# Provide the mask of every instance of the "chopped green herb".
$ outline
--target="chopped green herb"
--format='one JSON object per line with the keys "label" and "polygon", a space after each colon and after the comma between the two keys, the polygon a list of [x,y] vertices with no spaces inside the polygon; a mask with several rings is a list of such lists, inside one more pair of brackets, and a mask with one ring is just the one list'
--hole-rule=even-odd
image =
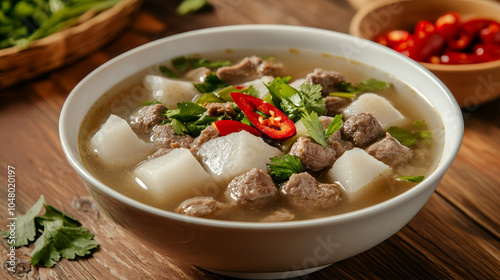
{"label": "chopped green herb", "polygon": [[205,79],[204,83],[193,84],[197,90],[201,93],[206,93],[214,91],[220,88],[226,87],[229,86],[229,85],[220,79],[214,74],[216,73],[211,72]]}
{"label": "chopped green herb", "polygon": [[[396,138],[402,145],[407,146],[411,146],[417,143],[417,139],[418,140],[425,144],[429,144],[429,141],[432,137],[432,133],[427,130],[411,131],[407,129],[403,128],[396,127],[392,126],[388,130],[392,137]],[[422,127],[425,125],[425,121],[418,122],[414,122],[414,127]]]}
{"label": "chopped green herb", "polygon": [[141,105],[145,106],[149,106],[159,104],[163,104],[159,101],[155,100],[148,100],[141,103]]}
{"label": "chopped green herb", "polygon": [[180,15],[184,15],[195,12],[201,9],[208,4],[208,0],[183,0],[179,5],[176,10],[176,13]]}
{"label": "chopped green herb", "polygon": [[275,157],[270,158],[271,163],[267,164],[270,171],[270,175],[275,183],[279,184],[280,183],[288,180],[291,175],[295,173],[299,173],[303,172],[303,167],[299,157],[297,156],[287,154],[282,157],[283,158]]}
{"label": "chopped green herb", "polygon": [[424,178],[424,176],[410,176],[406,177],[405,176],[401,177],[399,177],[396,179],[400,181],[413,182],[422,182]]}
{"label": "chopped green herb", "polygon": [[179,56],[179,57],[174,58],[170,61],[175,69],[180,71],[184,71],[190,68],[194,69],[202,67],[215,68],[226,66],[231,64],[231,62],[227,60],[223,60],[211,61],[205,58],[187,57],[183,56]]}
{"label": "chopped green herb", "polygon": [[166,66],[159,66],[159,69],[161,73],[165,76],[169,78],[178,78],[178,77],[171,69]]}
{"label": "chopped green herb", "polygon": [[[2,238],[9,238],[8,242],[11,246],[18,247],[24,245],[28,245],[30,241],[35,241],[35,247],[31,254],[31,265],[35,265],[40,264],[47,267],[52,267],[63,257],[70,260],[74,259],[78,256],[84,256],[92,253],[91,250],[97,248],[98,243],[93,240],[93,234],[89,233],[87,228],[81,226],[78,221],[68,216],[56,208],[46,203],[42,194],[39,199],[24,215],[17,217],[14,239],[10,239],[11,234],[10,230],[2,232]],[[41,216],[37,216],[40,212],[43,206],[45,207],[45,214]],[[42,234],[35,240],[38,231]],[[13,240],[12,244],[9,240]]]}
{"label": "chopped green herb", "polygon": [[187,134],[189,131],[183,123],[177,119],[172,119],[171,124],[174,129],[175,133],[175,134],[183,136],[186,132]]}
{"label": "chopped green herb", "polygon": [[[339,90],[339,92],[330,93],[331,96],[336,96],[350,98],[354,98],[357,93],[368,92],[375,92],[390,88],[392,84],[387,82],[381,81],[376,79],[370,78],[362,81],[356,86],[349,82],[340,82],[335,85]],[[347,95],[344,93],[351,93]]]}
{"label": "chopped green herb", "polygon": [[213,122],[220,119],[224,118],[225,116],[218,118],[211,117],[206,114],[207,109],[195,103],[191,102],[183,102],[177,104],[178,108],[168,110],[162,115],[168,118],[174,130],[177,135],[181,135],[188,134],[194,137],[198,136],[201,132],[204,129]]}

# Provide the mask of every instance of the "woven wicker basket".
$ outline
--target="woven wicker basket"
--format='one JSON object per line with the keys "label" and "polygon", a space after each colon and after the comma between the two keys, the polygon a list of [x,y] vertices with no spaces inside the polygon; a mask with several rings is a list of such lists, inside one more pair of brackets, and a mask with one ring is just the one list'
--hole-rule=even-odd
{"label": "woven wicker basket", "polygon": [[91,18],[75,26],[62,30],[51,35],[33,42],[29,48],[21,50],[16,47],[12,47],[4,49],[0,49],[0,89],[30,79],[54,69],[73,62],[82,57],[97,50],[114,38],[129,22],[132,17],[140,8],[143,0],[123,0],[111,8],[102,12]]}

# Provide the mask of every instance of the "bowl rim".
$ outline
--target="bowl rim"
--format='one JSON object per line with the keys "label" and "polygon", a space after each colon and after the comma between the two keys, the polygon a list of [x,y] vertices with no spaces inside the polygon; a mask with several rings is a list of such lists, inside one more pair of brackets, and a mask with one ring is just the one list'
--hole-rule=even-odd
{"label": "bowl rim", "polygon": [[[371,13],[375,10],[398,3],[416,2],[411,0],[378,0],[376,1],[371,1],[358,10],[353,17],[349,26],[349,34],[365,39],[361,34],[360,26],[362,21]],[[478,71],[487,70],[493,68],[500,67],[500,59],[493,61],[468,64],[436,64],[425,62],[418,62],[425,67],[433,71],[452,72],[457,72]],[[454,0],[452,1],[474,2],[475,5],[483,5],[499,10],[498,19],[500,23],[500,6],[497,2],[489,0]]]}
{"label": "bowl rim", "polygon": [[[366,218],[395,207],[425,191],[434,183],[438,183],[457,155],[463,136],[463,118],[458,118],[454,132],[457,136],[455,141],[451,143],[443,143],[443,147],[450,144],[449,157],[440,159],[434,171],[420,183],[405,192],[383,202],[350,212],[331,216],[304,220],[281,222],[271,222],[267,223],[218,220],[187,216],[154,207],[135,200],[107,186],[92,176],[78,157],[81,153],[70,150],[72,145],[69,139],[69,135],[66,131],[67,115],[71,114],[69,105],[73,103],[80,88],[102,70],[112,66],[116,62],[125,57],[130,56],[158,45],[171,43],[173,41],[214,33],[256,31],[278,32],[282,31],[301,32],[315,32],[331,36],[335,36],[343,40],[360,39],[351,35],[334,31],[312,27],[272,24],[243,24],[205,28],[189,31],[165,37],[145,44],[118,55],[95,69],[78,83],[68,96],[60,113],[59,126],[60,142],[67,160],[79,176],[88,182],[92,182],[92,187],[116,200],[129,206],[154,215],[180,222],[197,224],[201,226],[224,228],[234,228],[254,230],[266,230],[300,228],[321,226]],[[452,106],[450,108],[453,115],[461,115],[460,109],[454,97],[444,84],[430,71],[418,63],[401,54],[396,54],[402,59],[434,80],[446,95]],[[378,52],[390,52],[388,48],[365,39],[362,39]]]}

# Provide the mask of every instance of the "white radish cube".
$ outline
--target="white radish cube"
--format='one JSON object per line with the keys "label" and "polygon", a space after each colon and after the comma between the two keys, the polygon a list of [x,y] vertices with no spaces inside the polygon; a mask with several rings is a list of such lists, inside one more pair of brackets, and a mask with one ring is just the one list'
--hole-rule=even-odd
{"label": "white radish cube", "polygon": [[290,83],[289,85],[294,88],[298,90],[300,90],[300,86],[304,83],[305,83],[305,79],[301,78],[303,79],[298,79]]}
{"label": "white radish cube", "polygon": [[140,181],[142,186],[150,190],[158,201],[169,202],[177,202],[195,196],[207,196],[213,193],[215,184],[212,178],[204,169],[188,149],[182,148],[177,148],[162,156],[148,160],[140,164],[134,171],[136,176]]}
{"label": "white radish cube", "polygon": [[364,93],[357,99],[344,109],[343,113],[344,117],[348,118],[359,113],[369,113],[373,115],[381,124],[384,129],[387,129],[392,126],[399,126],[406,118],[385,98],[376,94],[372,93]]}
{"label": "white radish cube", "polygon": [[268,93],[269,92],[265,84],[266,84],[274,80],[275,79],[271,76],[264,76],[260,78],[252,81],[251,81],[241,84],[242,87],[243,85],[246,89],[247,88],[251,86],[257,90],[259,91],[259,98],[264,98]]}
{"label": "white radish cube", "polygon": [[173,109],[177,108],[177,103],[194,100],[192,99],[199,93],[196,89],[191,82],[183,81],[172,79],[167,78],[155,75],[146,75],[143,81],[145,88],[152,91],[152,95],[154,99],[159,101],[163,103],[163,105],[169,109]]}
{"label": "white radish cube", "polygon": [[226,136],[213,139],[202,145],[198,153],[206,169],[219,184],[228,184],[233,178],[254,168],[258,168],[264,171],[268,170],[266,163],[270,163],[269,158],[276,156],[282,156],[280,150],[265,143],[262,138],[253,135],[245,131],[233,133]]}
{"label": "white radish cube", "polygon": [[332,168],[328,171],[327,176],[331,182],[338,181],[347,193],[350,194],[358,191],[371,183],[377,179],[390,169],[390,167],[382,162],[376,159],[365,151],[359,148],[353,148],[353,149],[346,151],[341,157],[337,159]]}
{"label": "white radish cube", "polygon": [[138,137],[127,122],[127,121],[113,114],[111,114],[106,121],[92,137],[90,141],[93,150],[100,158],[104,162],[112,164],[131,164],[138,163],[154,149],[153,145],[145,142]]}

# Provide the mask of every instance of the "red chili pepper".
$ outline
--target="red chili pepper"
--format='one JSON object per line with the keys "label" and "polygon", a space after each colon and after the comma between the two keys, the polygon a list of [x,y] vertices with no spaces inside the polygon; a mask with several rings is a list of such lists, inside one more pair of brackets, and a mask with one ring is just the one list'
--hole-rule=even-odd
{"label": "red chili pepper", "polygon": [[423,38],[428,36],[431,34],[435,33],[435,28],[433,24],[429,21],[425,20],[420,20],[416,25],[413,33],[416,38]]}
{"label": "red chili pepper", "polygon": [[410,39],[404,42],[402,42],[395,46],[393,49],[411,58],[416,60],[417,59],[417,55],[415,49],[415,40],[411,38]]}
{"label": "red chili pepper", "polygon": [[478,57],[474,54],[467,53],[463,52],[452,51],[448,51],[443,55],[441,57],[441,62],[444,64],[469,64],[481,62]]}
{"label": "red chili pepper", "polygon": [[461,30],[473,36],[477,35],[480,31],[482,29],[488,26],[492,21],[493,20],[485,19],[472,19],[465,22],[461,25]]}
{"label": "red chili pepper", "polygon": [[393,48],[399,44],[403,42],[405,42],[409,40],[412,36],[408,31],[402,30],[391,30],[381,35],[377,36],[376,41],[380,44]]}
{"label": "red chili pepper", "polygon": [[474,53],[481,62],[487,62],[496,60],[500,59],[500,44],[487,43],[485,44],[477,44],[474,48]]}
{"label": "red chili pepper", "polygon": [[447,42],[448,46],[449,49],[454,50],[463,50],[468,47],[474,38],[474,35],[463,30],[460,30],[457,35],[453,38],[448,40]]}
{"label": "red chili pepper", "polygon": [[[234,92],[230,94],[236,104],[243,112],[254,126],[264,134],[273,139],[281,141],[293,136],[296,134],[295,124],[281,111],[272,105],[258,98],[238,92]],[[255,111],[259,111],[268,116],[266,119]]]}
{"label": "red chili pepper", "polygon": [[440,34],[445,40],[449,40],[451,39],[456,35],[460,28],[460,20],[461,16],[458,13],[454,12],[449,12],[441,16],[436,20],[435,25],[436,32]]}
{"label": "red chili pepper", "polygon": [[218,131],[221,136],[225,136],[231,133],[239,132],[242,131],[246,131],[256,136],[261,136],[261,133],[256,129],[250,126],[245,124],[238,121],[230,120],[220,120],[212,123],[212,126]]}
{"label": "red chili pepper", "polygon": [[431,56],[439,54],[442,49],[443,49],[445,42],[444,38],[440,34],[436,33],[432,33],[427,35],[426,37],[418,38],[415,41],[415,50],[416,56],[418,61],[427,62]]}
{"label": "red chili pepper", "polygon": [[485,43],[491,43],[500,44],[500,23],[496,22],[492,22],[484,28],[480,30],[479,34],[480,34],[481,41]]}

